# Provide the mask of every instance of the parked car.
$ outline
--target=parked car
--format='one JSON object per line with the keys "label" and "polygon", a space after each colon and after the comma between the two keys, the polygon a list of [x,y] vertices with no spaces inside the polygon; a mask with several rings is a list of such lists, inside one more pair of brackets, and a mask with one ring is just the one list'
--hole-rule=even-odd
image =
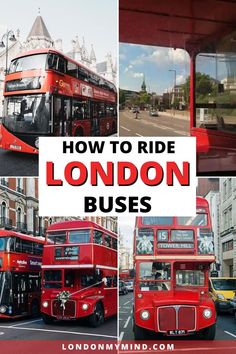
{"label": "parked car", "polygon": [[231,301],[235,296],[236,292],[236,278],[224,277],[216,277],[218,278],[211,277],[209,283],[209,290],[213,299],[215,303],[216,309],[218,313],[223,312],[233,312],[233,305]]}
{"label": "parked car", "polygon": [[125,295],[128,294],[128,290],[126,286],[124,281],[119,281],[119,294]]}
{"label": "parked car", "polygon": [[149,113],[150,116],[157,116],[155,117],[159,116],[159,114],[157,110],[150,110]]}
{"label": "parked car", "polygon": [[129,292],[133,291],[133,281],[125,281],[125,285],[128,291]]}

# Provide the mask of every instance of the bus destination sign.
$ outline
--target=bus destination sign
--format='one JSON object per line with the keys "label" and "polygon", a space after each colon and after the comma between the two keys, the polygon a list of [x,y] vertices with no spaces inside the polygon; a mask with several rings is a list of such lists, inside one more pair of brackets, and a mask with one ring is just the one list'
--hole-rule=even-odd
{"label": "bus destination sign", "polygon": [[64,247],[59,247],[55,248],[55,260],[78,260],[79,258],[79,247],[77,246],[68,246]]}

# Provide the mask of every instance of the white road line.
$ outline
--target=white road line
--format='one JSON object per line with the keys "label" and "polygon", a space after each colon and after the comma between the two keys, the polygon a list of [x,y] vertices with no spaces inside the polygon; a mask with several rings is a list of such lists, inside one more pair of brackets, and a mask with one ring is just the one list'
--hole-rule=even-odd
{"label": "white road line", "polygon": [[129,301],[127,301],[127,302],[122,305],[124,306],[126,305],[131,302]]}
{"label": "white road line", "polygon": [[128,325],[131,318],[131,316],[129,316],[123,328],[127,328]]}
{"label": "white road line", "polygon": [[119,313],[127,314],[127,311],[119,311]]}
{"label": "white road line", "polygon": [[42,321],[42,319],[38,319],[36,320],[30,321],[22,323],[19,323],[11,326],[11,327],[15,327],[28,324],[36,322]]}
{"label": "white road line", "polygon": [[119,340],[122,341],[124,334],[124,332],[122,332],[121,331]]}
{"label": "white road line", "polygon": [[120,125],[120,129],[121,128],[127,131],[131,131],[131,130],[125,127]]}
{"label": "white road line", "polygon": [[4,332],[0,332],[0,335],[4,335]]}
{"label": "white road line", "polygon": [[91,333],[77,332],[68,331],[52,330],[43,329],[35,328],[16,327],[14,327],[0,326],[0,328],[15,329],[23,330],[34,331],[48,332],[55,333],[69,334],[80,335],[86,336],[103,337],[117,339],[117,336],[112,336],[100,334]]}
{"label": "white road line", "polygon": [[227,331],[223,331],[226,333],[236,338],[236,335],[233,334]]}
{"label": "white road line", "polygon": [[137,133],[135,133],[137,136],[142,137],[143,137],[143,136]]}
{"label": "white road line", "polygon": [[188,133],[184,131],[174,130],[174,134],[175,133],[183,135],[188,135]]}

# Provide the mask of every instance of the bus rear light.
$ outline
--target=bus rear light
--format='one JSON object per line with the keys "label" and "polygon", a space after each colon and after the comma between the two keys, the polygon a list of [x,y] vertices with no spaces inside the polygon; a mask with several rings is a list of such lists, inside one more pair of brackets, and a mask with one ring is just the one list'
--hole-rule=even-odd
{"label": "bus rear light", "polygon": [[48,305],[48,301],[44,301],[42,304],[43,307],[46,308],[47,308],[49,304]]}
{"label": "bus rear light", "polygon": [[5,306],[0,306],[0,313],[3,314],[7,311],[7,307]]}
{"label": "bus rear light", "polygon": [[82,308],[84,311],[88,310],[89,306],[87,303],[83,303],[85,304],[82,304]]}
{"label": "bus rear light", "polygon": [[138,294],[137,296],[140,300],[143,296],[142,294]]}
{"label": "bus rear light", "polygon": [[204,309],[203,314],[203,315],[206,319],[210,319],[212,317],[212,313],[211,309]]}
{"label": "bus rear light", "polygon": [[150,314],[149,311],[145,310],[143,311],[141,311],[140,316],[142,320],[148,320],[150,318]]}

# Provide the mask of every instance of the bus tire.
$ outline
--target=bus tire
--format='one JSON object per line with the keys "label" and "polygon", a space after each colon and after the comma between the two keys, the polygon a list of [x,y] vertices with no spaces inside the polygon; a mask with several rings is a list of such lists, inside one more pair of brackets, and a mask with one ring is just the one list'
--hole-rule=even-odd
{"label": "bus tire", "polygon": [[212,326],[205,328],[202,332],[200,337],[202,338],[200,339],[209,340],[213,340],[215,339],[216,329],[216,324],[213,324]]}
{"label": "bus tire", "polygon": [[102,305],[99,301],[97,304],[96,302],[95,308],[93,314],[89,316],[88,320],[91,327],[95,328],[101,325],[104,321],[104,310]]}
{"label": "bus tire", "polygon": [[33,300],[33,301],[31,305],[31,316],[34,317],[38,317],[40,315],[40,311],[39,302],[37,300]]}
{"label": "bus tire", "polygon": [[134,323],[133,325],[134,337],[135,340],[144,340],[145,338],[145,333],[144,329],[138,326]]}
{"label": "bus tire", "polygon": [[82,137],[83,135],[84,137],[83,130],[82,128],[77,128],[79,129],[76,129],[75,134],[76,138],[78,136]]}
{"label": "bus tire", "polygon": [[52,324],[54,322],[54,318],[51,316],[44,314],[42,314],[42,318],[45,324]]}

